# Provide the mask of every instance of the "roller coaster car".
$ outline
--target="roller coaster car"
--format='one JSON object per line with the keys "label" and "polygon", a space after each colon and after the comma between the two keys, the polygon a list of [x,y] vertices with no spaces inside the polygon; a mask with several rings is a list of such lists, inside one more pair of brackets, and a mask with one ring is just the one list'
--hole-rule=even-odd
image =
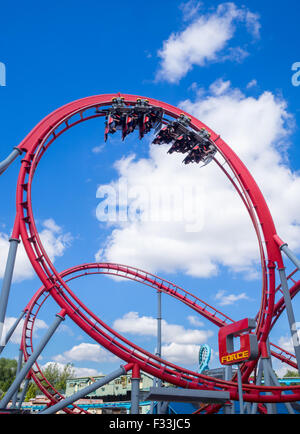
{"label": "roller coaster car", "polygon": [[205,156],[203,148],[198,144],[190,151],[190,152],[187,156],[183,161],[186,165],[187,164],[194,162],[199,163],[203,158]]}
{"label": "roller coaster car", "polygon": [[195,144],[195,143],[191,137],[187,134],[180,135],[182,136],[177,137],[171,148],[168,151],[169,154],[172,154],[174,152],[178,152],[185,153],[191,150]]}
{"label": "roller coaster car", "polygon": [[104,138],[106,142],[107,140],[108,134],[114,134],[117,130],[118,129],[122,128],[122,116],[116,113],[109,113],[107,116],[105,125],[105,129]]}
{"label": "roller coaster car", "polygon": [[155,138],[152,143],[161,145],[162,144],[168,144],[172,142],[176,137],[176,135],[174,127],[171,125],[169,125],[161,129]]}
{"label": "roller coaster car", "polygon": [[140,101],[133,109],[127,106],[121,101],[114,100],[112,109],[106,114],[105,133],[105,142],[107,139],[109,134],[113,134],[118,130],[122,130],[122,139],[124,140],[126,136],[134,131],[137,126],[139,127],[139,133],[141,139],[153,128],[156,128],[161,125],[163,113],[163,111],[154,107],[149,106],[147,102]]}
{"label": "roller coaster car", "polygon": [[124,140],[126,136],[134,131],[138,123],[138,115],[134,113],[130,113],[126,115],[123,121],[122,136],[122,140]]}
{"label": "roller coaster car", "polygon": [[140,139],[144,137],[145,134],[149,133],[152,128],[156,128],[161,123],[162,117],[162,111],[160,110],[151,110],[147,112],[142,114],[141,113],[140,120],[139,130],[140,134]]}
{"label": "roller coaster car", "polygon": [[216,152],[214,148],[212,147],[210,143],[208,144],[197,144],[191,151],[183,161],[186,165],[187,164],[195,162],[198,164],[201,161],[206,165],[212,160],[215,153]]}
{"label": "roller coaster car", "polygon": [[151,124],[149,116],[147,113],[141,115],[140,119],[139,132],[139,136],[141,140],[147,132],[148,133],[151,129]]}

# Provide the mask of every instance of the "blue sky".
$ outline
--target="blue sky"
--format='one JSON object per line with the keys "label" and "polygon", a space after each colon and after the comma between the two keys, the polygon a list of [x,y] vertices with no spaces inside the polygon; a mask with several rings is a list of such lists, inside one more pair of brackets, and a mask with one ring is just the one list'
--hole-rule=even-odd
{"label": "blue sky", "polygon": [[[299,139],[299,87],[292,85],[292,65],[300,59],[297,35],[298,5],[296,1],[236,1],[231,3],[165,0],[148,3],[101,2],[55,1],[45,5],[31,0],[2,6],[0,21],[0,60],[6,67],[6,86],[0,86],[0,142],[1,160],[47,114],[62,105],[78,98],[96,94],[120,92],[152,97],[183,108],[194,114],[221,134],[250,168],[270,205],[278,231],[296,251],[300,251],[299,208],[297,201],[300,162]],[[230,189],[215,167],[182,169],[180,159],[165,157],[165,150],[152,149],[148,136],[140,143],[134,135],[123,143],[115,135],[103,146],[103,121],[93,120],[71,130],[49,150],[38,168],[33,187],[33,206],[39,229],[47,241],[58,271],[86,261],[107,260],[138,266],[166,278],[196,294],[236,320],[256,314],[260,301],[260,280],[257,274],[257,251],[250,224]],[[96,211],[101,200],[96,194],[103,185],[116,186],[123,179],[133,189],[138,175],[142,186],[149,189],[153,184],[166,185],[177,178],[179,182],[206,186],[202,204],[203,228],[195,235],[187,233],[185,224],[154,224],[131,221],[109,225],[98,221]],[[97,314],[111,325],[117,324],[128,338],[152,351],[156,348],[152,321],[156,316],[155,292],[136,284],[99,277],[78,281],[74,286],[88,306],[93,306]],[[208,343],[214,349],[211,367],[217,367],[217,329],[179,303],[164,297],[163,312],[166,334],[163,342],[166,359],[197,369],[197,349],[201,343]],[[42,364],[52,361],[73,363],[80,373],[107,372],[119,363],[103,352],[68,320],[43,353]],[[15,207],[15,187],[20,163],[16,163],[1,177],[0,252],[0,276],[2,276],[6,257],[7,241],[13,222]],[[40,285],[21,253],[19,258],[7,314],[9,318],[16,317]],[[272,333],[271,340],[290,349],[286,319],[284,315]],[[41,313],[37,340],[50,323],[57,308],[51,300]],[[11,342],[3,353],[4,357],[16,357],[17,343]],[[177,331],[188,340],[185,346],[175,338]],[[137,333],[131,333],[132,320],[138,324]],[[295,301],[296,316],[300,304]]]}

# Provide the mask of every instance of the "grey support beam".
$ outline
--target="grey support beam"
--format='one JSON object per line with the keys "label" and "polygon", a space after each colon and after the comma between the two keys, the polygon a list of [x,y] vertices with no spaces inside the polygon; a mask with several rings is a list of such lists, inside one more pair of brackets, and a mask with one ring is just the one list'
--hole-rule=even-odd
{"label": "grey support beam", "polygon": [[[281,386],[275,374],[273,369],[272,368],[271,363],[267,364],[267,368],[269,375],[269,377],[274,386]],[[292,407],[291,403],[287,402],[285,403],[284,403],[286,407],[289,414],[294,414],[294,411]]]}
{"label": "grey support beam", "polygon": [[244,405],[243,396],[242,385],[242,381],[241,372],[239,364],[237,366],[237,372],[238,386],[239,402],[240,410],[240,414],[244,414]]}
{"label": "grey support beam", "polygon": [[132,378],[131,381],[131,414],[139,414],[139,394],[140,382],[140,378]]}
{"label": "grey support beam", "polygon": [[161,414],[167,414],[169,403],[168,401],[165,401],[161,403]]}
{"label": "grey support beam", "polygon": [[0,175],[5,171],[16,158],[22,154],[22,152],[20,149],[16,148],[14,148],[14,149],[8,157],[4,160],[0,162]]}
{"label": "grey support beam", "polygon": [[294,264],[299,270],[300,268],[300,261],[292,251],[288,248],[288,244],[285,243],[280,246],[280,250],[282,250],[286,255]]}
{"label": "grey support beam", "polygon": [[[272,386],[272,382],[271,380],[269,367],[270,363],[270,359],[266,357],[264,357],[260,360],[262,360],[263,371],[264,377],[264,385],[268,386]],[[268,414],[276,414],[276,404],[272,403],[266,403],[267,411]],[[272,393],[270,392],[266,392],[266,395],[270,395]]]}
{"label": "grey support beam", "polygon": [[[262,359],[260,359],[258,363],[258,371],[256,381],[256,385],[261,385],[263,371],[262,366]],[[257,412],[258,403],[256,402],[255,401],[252,405],[251,414],[256,414]]]}
{"label": "grey support beam", "polygon": [[149,394],[144,398],[147,400],[159,401],[180,402],[192,402],[215,403],[224,403],[230,399],[230,393],[226,391],[203,390],[195,389],[183,389],[168,387],[161,387],[159,388],[150,388]]}
{"label": "grey support beam", "polygon": [[[16,375],[18,375],[20,371],[22,366],[23,356],[23,352],[21,348],[19,350],[19,355],[17,368]],[[12,401],[12,408],[15,408],[16,406],[18,394],[18,389],[17,389],[13,396]]]}
{"label": "grey support beam", "polygon": [[[232,367],[231,365],[227,365],[226,367],[225,365],[225,381],[231,381],[233,376]],[[224,414],[231,414],[235,411],[233,402],[230,401],[224,405]]]}
{"label": "grey support beam", "polygon": [[120,368],[107,375],[101,379],[88,386],[72,395],[60,401],[56,404],[38,413],[41,414],[53,414],[72,404],[79,399],[84,397],[89,394],[93,392],[97,389],[105,385],[111,381],[121,376],[126,374],[126,371],[123,365]]}
{"label": "grey support beam", "polygon": [[10,291],[12,279],[15,263],[18,245],[20,241],[19,239],[11,238],[10,243],[6,266],[2,284],[2,287],[0,297],[0,345],[1,347],[5,346],[5,342],[6,338],[3,334],[4,324]]}
{"label": "grey support beam", "polygon": [[[157,290],[157,345],[156,356],[160,357],[161,359],[162,336],[162,292],[159,290]],[[162,385],[162,380],[158,378],[157,377],[154,381],[154,387],[161,387]],[[157,410],[157,414],[161,414],[161,403],[157,402],[156,408]],[[151,407],[152,411],[153,414],[153,407]]]}
{"label": "grey support beam", "polygon": [[28,376],[25,381],[25,383],[18,403],[17,406],[18,409],[21,409],[23,401],[24,401],[26,393],[27,393],[28,387],[30,382],[30,378]]}
{"label": "grey support beam", "polygon": [[31,368],[53,335],[60,324],[64,320],[65,312],[63,311],[56,315],[56,317],[53,323],[49,328],[47,332],[42,339],[37,347],[33,352],[16,377],[14,381],[6,393],[4,397],[0,402],[0,409],[5,409],[13,396],[19,388],[21,383],[25,379]]}
{"label": "grey support beam", "polygon": [[5,337],[3,335],[2,342],[0,345],[0,354],[1,354],[6,345],[9,341],[14,332],[22,319],[24,317],[25,311],[22,311],[20,315],[16,320],[12,326],[7,333]]}
{"label": "grey support beam", "polygon": [[295,354],[298,366],[298,371],[300,374],[300,345],[298,333],[297,325],[291,300],[290,292],[288,286],[287,277],[286,279],[285,269],[278,269],[280,275],[281,287],[283,293],[287,315],[291,333],[293,346],[294,346]]}

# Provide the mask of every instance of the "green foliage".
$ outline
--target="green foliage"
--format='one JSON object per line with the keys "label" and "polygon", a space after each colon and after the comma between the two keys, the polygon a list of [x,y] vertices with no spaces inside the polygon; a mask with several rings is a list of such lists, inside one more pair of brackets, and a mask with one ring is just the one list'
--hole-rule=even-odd
{"label": "green foliage", "polygon": [[299,373],[298,371],[294,371],[288,370],[284,376],[285,377],[300,377]]}
{"label": "green foliage", "polygon": [[74,369],[71,363],[64,366],[63,370],[55,363],[50,363],[43,371],[43,373],[46,378],[49,382],[56,390],[64,393],[66,388],[66,380],[73,377],[74,375]]}
{"label": "green foliage", "polygon": [[28,388],[25,398],[25,402],[28,402],[30,399],[35,398],[38,393],[38,388],[34,382],[31,382]]}
{"label": "green foliage", "polygon": [[8,389],[12,383],[16,375],[17,365],[17,361],[13,359],[0,358],[0,389],[3,394],[3,392],[5,393]]}
{"label": "green foliage", "polygon": [[[66,386],[66,380],[74,376],[74,367],[70,364],[65,365],[62,370],[56,363],[50,363],[43,371],[44,375],[49,382],[57,391],[64,393]],[[17,361],[13,359],[0,358],[0,395],[2,398],[7,391],[14,380],[16,375],[17,365]],[[26,394],[25,401],[29,401],[30,399],[35,397],[39,392],[38,388],[34,382],[31,382],[29,386]]]}
{"label": "green foliage", "polygon": [[[50,363],[42,372],[44,376],[53,387],[58,391],[64,393],[66,386],[66,380],[74,375],[74,370],[71,364],[64,365],[63,371],[56,363]],[[26,393],[25,401],[29,401],[31,399],[36,397],[39,393],[39,389],[34,382],[31,382],[28,388],[27,395]]]}

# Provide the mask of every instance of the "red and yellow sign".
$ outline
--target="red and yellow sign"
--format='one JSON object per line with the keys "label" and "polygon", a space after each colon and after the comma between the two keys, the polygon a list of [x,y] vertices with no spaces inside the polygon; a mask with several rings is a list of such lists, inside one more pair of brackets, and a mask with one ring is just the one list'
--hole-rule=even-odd
{"label": "red and yellow sign", "polygon": [[223,356],[222,355],[221,362],[223,364],[227,364],[231,362],[233,363],[237,363],[248,359],[249,357],[249,351],[247,350],[245,351],[240,351]]}
{"label": "red and yellow sign", "polygon": [[[247,318],[237,322],[220,328],[218,337],[219,341],[219,358],[222,365],[230,365],[239,363],[257,358],[258,354],[258,346],[257,339],[255,334],[250,333],[251,329],[255,328],[255,321],[251,319]],[[233,341],[235,337],[238,337],[240,341],[240,347],[238,351],[234,351],[234,346]]]}

